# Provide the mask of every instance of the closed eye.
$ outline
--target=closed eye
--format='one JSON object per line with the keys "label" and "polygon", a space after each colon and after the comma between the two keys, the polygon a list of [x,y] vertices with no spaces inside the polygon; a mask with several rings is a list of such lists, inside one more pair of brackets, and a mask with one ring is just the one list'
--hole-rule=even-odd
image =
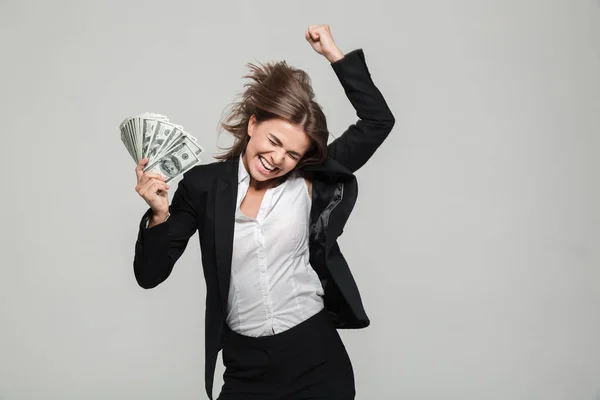
{"label": "closed eye", "polygon": [[[288,156],[294,160],[297,161],[301,158],[299,154],[296,152],[287,152]],[[275,141],[272,137],[268,137],[269,142],[274,146],[280,146],[282,145],[280,141],[275,137]]]}

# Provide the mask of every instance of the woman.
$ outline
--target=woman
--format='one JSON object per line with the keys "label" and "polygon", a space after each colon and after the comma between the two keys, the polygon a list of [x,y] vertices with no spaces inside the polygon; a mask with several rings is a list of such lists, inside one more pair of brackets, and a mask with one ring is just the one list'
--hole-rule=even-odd
{"label": "woman", "polygon": [[329,61],[360,119],[328,146],[326,119],[314,97],[308,76],[304,72],[281,63],[252,68],[251,83],[222,126],[236,137],[235,145],[221,158],[225,161],[196,167],[185,173],[169,207],[167,194],[168,186],[161,175],[142,172],[148,160],[142,160],[136,169],[138,181],[136,190],[150,207],[142,219],[135,251],[134,272],[139,285],[145,288],[155,287],[166,279],[194,233],[198,230],[206,285],[205,378],[207,395],[212,399],[213,374],[218,351],[223,349],[224,383],[219,399],[353,399],[355,395],[354,377],[350,360],[336,328],[362,328],[370,325],[357,287],[337,243],[356,200],[357,186],[353,173],[369,159],[391,131],[395,120],[381,94],[372,81],[361,49],[344,54],[337,48],[328,25],[312,25],[304,35],[312,48]]}

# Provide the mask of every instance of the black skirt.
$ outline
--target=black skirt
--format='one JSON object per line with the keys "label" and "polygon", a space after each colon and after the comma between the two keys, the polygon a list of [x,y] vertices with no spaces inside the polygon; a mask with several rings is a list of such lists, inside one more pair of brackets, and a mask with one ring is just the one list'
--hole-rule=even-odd
{"label": "black skirt", "polygon": [[224,384],[218,400],[244,400],[248,399],[273,400],[296,400],[305,399],[350,400],[355,398],[355,386],[353,369],[345,347],[326,310],[325,309],[295,327],[273,336],[253,337],[244,336],[232,331],[228,330],[223,350],[224,376]]}

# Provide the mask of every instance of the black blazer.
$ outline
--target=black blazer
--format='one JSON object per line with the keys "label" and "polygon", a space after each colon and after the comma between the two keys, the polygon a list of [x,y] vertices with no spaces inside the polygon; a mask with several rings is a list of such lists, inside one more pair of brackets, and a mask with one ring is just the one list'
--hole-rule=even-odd
{"label": "black blazer", "polygon": [[[367,162],[391,131],[394,124],[394,118],[383,97],[371,79],[362,49],[356,49],[331,65],[360,119],[327,147],[328,158],[322,165],[306,167],[313,183],[309,243],[311,265],[320,277],[325,293],[325,305],[337,328],[364,328],[370,323],[363,307],[358,288],[337,243],[357,198],[357,182],[353,173]],[[191,236],[198,230],[207,293],[205,316],[205,385],[208,396],[212,399],[213,378],[217,355],[223,344],[226,325],[225,319],[230,280],[239,159],[197,166],[185,173],[174,194],[170,207],[170,218],[165,222],[147,229],[145,223],[152,213],[151,208],[142,216],[135,248],[134,273],[139,286],[148,289],[157,286],[169,276],[174,265],[185,249]]]}

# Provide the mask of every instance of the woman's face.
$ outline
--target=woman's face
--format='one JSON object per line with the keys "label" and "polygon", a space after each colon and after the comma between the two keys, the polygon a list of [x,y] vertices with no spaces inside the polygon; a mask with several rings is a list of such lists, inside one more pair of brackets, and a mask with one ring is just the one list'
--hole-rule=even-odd
{"label": "woman's face", "polygon": [[272,119],[258,124],[254,116],[249,120],[248,133],[250,138],[243,157],[244,164],[252,177],[260,183],[286,174],[293,170],[310,148],[311,143],[307,134],[298,126],[281,119]]}

